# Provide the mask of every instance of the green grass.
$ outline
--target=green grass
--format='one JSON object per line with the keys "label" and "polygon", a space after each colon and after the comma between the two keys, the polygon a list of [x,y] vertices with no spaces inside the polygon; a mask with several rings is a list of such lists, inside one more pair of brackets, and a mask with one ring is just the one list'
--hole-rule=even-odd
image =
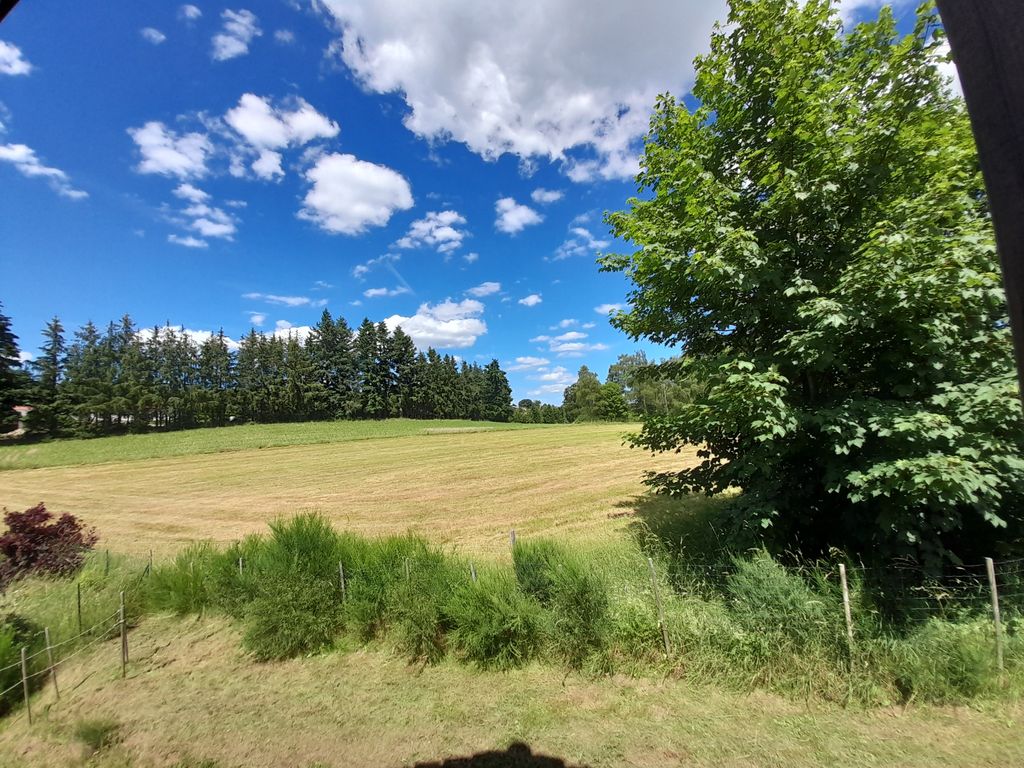
{"label": "green grass", "polygon": [[390,419],[379,421],[329,421],[238,426],[86,439],[62,440],[28,445],[0,446],[0,470],[95,464],[288,446],[333,443],[427,434],[442,434],[446,431],[485,431],[548,428],[552,425],[532,425],[461,420],[429,420]]}

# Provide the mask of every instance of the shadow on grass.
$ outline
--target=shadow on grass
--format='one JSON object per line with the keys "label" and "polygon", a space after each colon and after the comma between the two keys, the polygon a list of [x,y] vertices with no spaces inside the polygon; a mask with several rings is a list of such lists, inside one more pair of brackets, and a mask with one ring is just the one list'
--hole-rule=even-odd
{"label": "shadow on grass", "polygon": [[436,762],[423,762],[415,764],[416,768],[568,768],[568,764],[562,759],[546,755],[533,753],[528,745],[520,742],[514,742],[506,750],[481,752],[470,756],[449,758]]}

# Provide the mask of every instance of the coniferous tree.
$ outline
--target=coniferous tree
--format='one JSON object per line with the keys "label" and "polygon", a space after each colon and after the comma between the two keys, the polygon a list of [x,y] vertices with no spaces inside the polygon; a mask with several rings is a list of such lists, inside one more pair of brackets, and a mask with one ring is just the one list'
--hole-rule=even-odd
{"label": "coniferous tree", "polygon": [[498,362],[495,358],[484,369],[484,382],[482,416],[483,419],[502,422],[512,420],[512,391],[505,373],[500,367]]}
{"label": "coniferous tree", "polygon": [[28,423],[30,432],[35,435],[46,437],[58,437],[66,433],[71,427],[70,416],[62,399],[60,389],[64,381],[67,351],[63,327],[58,317],[54,316],[46,325],[43,332],[44,341],[41,347],[41,354],[32,364],[35,380],[31,390],[31,399],[34,410],[30,413]]}
{"label": "coniferous tree", "polygon": [[18,337],[12,332],[10,318],[3,314],[0,303],[0,433],[9,431],[17,426],[18,419],[12,407],[21,404],[26,394],[27,376],[22,366],[18,344]]}

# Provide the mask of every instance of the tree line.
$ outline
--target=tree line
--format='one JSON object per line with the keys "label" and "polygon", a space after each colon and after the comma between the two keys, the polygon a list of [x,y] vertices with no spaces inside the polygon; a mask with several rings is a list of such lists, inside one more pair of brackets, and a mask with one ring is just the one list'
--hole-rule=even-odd
{"label": "tree line", "polygon": [[25,403],[33,408],[27,419],[27,432],[36,437],[88,436],[224,425],[234,422],[275,422],[327,419],[434,418],[509,421],[513,414],[511,387],[497,359],[482,367],[430,349],[421,353],[403,330],[365,319],[357,329],[326,311],[304,341],[251,331],[235,346],[221,331],[200,342],[169,325],[140,330],[128,315],[102,331],[90,321],[68,339],[58,317],[46,323],[39,357],[24,367],[20,363],[16,336],[11,332],[9,319],[0,313],[0,429],[13,428],[12,406]]}

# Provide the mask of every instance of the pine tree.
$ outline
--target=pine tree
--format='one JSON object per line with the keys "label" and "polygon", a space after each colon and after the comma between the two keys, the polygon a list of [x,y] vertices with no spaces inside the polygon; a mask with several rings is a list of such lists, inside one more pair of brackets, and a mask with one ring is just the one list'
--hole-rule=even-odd
{"label": "pine tree", "polygon": [[22,367],[17,336],[12,332],[10,318],[3,314],[3,306],[0,302],[0,433],[9,431],[17,426],[18,418],[13,409],[15,405],[21,405],[26,395],[26,388],[29,383],[27,375]]}
{"label": "pine tree", "polygon": [[513,411],[512,406],[512,391],[505,373],[501,368],[497,360],[493,359],[484,369],[484,384],[482,418],[492,421],[506,422],[511,420]]}
{"label": "pine tree", "polygon": [[66,405],[60,397],[60,391],[65,375],[67,348],[64,336],[64,329],[59,318],[55,315],[46,325],[43,331],[44,341],[41,347],[41,355],[31,364],[36,378],[31,397],[34,409],[29,416],[29,431],[35,435],[49,437],[58,437],[66,433],[70,428],[70,415],[67,411]]}

